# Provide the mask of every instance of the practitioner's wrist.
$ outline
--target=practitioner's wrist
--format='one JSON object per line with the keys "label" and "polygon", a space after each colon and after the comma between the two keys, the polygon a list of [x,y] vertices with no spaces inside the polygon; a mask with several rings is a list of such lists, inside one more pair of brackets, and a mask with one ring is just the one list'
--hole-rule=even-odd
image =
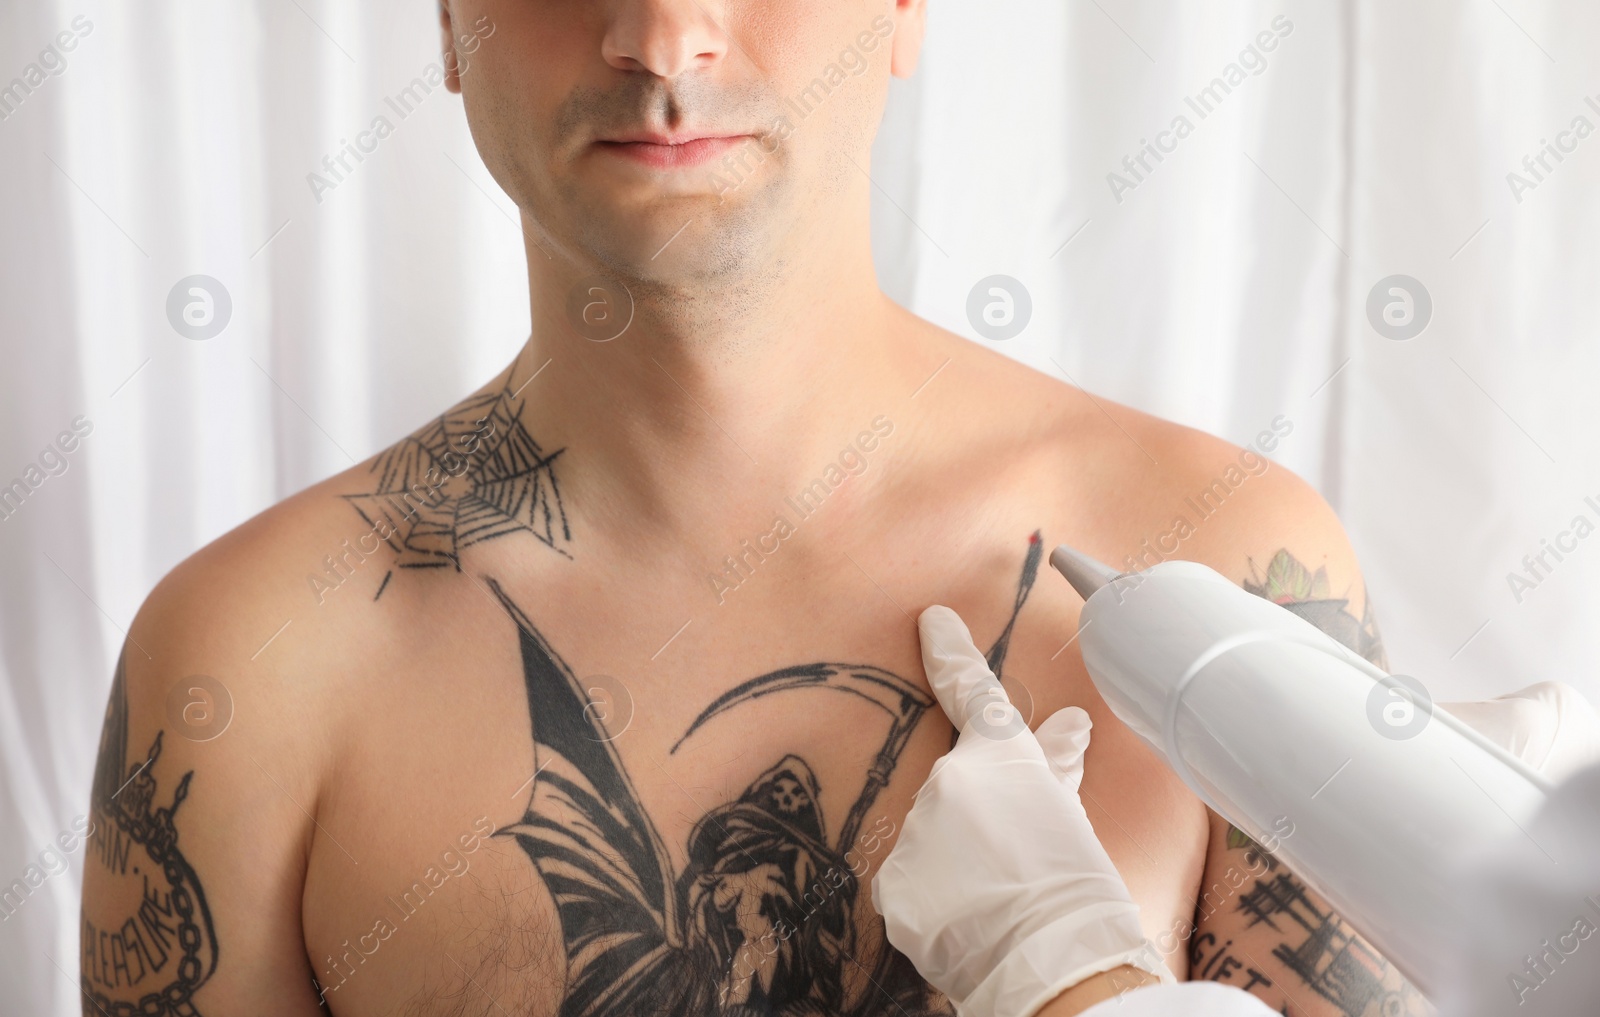
{"label": "practitioner's wrist", "polygon": [[[1131,968],[1147,973],[1150,983],[1174,981],[1172,974],[1140,930],[1137,907],[1127,898],[1077,906],[1010,943],[981,980],[964,998],[954,999],[963,1017],[1031,1017],[1067,990],[1101,978],[1107,972]],[[1130,990],[1146,983],[1123,978],[1121,985]]]}
{"label": "practitioner's wrist", "polygon": [[1075,1017],[1097,1004],[1114,998],[1125,992],[1159,984],[1160,978],[1138,967],[1124,965],[1117,968],[1091,976],[1064,991],[1036,1012],[1032,1017]]}

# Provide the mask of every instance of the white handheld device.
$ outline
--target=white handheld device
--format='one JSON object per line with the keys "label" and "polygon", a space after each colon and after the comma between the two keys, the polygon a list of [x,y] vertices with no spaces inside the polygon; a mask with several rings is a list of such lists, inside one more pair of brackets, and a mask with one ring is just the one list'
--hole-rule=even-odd
{"label": "white handheld device", "polygon": [[[1282,859],[1424,992],[1433,997],[1455,929],[1485,918],[1474,902],[1455,892],[1450,877],[1457,862],[1528,825],[1551,789],[1547,782],[1497,746],[1414,691],[1417,686],[1387,674],[1289,610],[1249,593],[1198,562],[1167,561],[1141,572],[1123,574],[1064,545],[1051,554],[1051,562],[1086,600],[1079,621],[1079,642],[1088,673],[1112,711],[1158,753],[1207,805]],[[1363,964],[1355,948],[1341,962]]]}

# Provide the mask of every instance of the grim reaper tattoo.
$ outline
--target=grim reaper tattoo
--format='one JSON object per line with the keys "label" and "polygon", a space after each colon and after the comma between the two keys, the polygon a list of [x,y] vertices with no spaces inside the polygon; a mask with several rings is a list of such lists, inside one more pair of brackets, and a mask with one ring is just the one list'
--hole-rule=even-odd
{"label": "grim reaper tattoo", "polygon": [[[662,840],[641,804],[604,724],[592,713],[581,681],[496,584],[493,590],[518,625],[534,733],[537,773],[523,821],[497,833],[513,837],[530,856],[555,901],[565,946],[567,975],[561,1017],[749,1017],[761,1013],[793,1017],[924,1017],[953,1014],[950,1004],[885,942],[859,943],[854,910],[860,887],[849,854],[915,727],[934,700],[910,681],[873,665],[822,662],[788,667],[743,682],[708,705],[679,740],[678,746],[707,721],[754,699],[801,689],[824,689],[860,698],[883,712],[887,731],[840,831],[830,836],[818,802],[820,787],[807,762],[792,754],[776,760],[735,799],[707,811],[689,832],[686,869],[676,874]],[[1031,536],[1010,620],[987,656],[998,676],[1016,617],[1036,577],[1042,546],[1037,531]]]}

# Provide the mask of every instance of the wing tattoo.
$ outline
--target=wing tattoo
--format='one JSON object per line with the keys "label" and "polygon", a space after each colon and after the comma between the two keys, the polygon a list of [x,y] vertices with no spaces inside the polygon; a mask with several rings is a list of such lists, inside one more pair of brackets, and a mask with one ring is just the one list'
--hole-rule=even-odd
{"label": "wing tattoo", "polygon": [[[920,718],[935,701],[910,681],[872,665],[823,662],[784,668],[746,681],[711,702],[691,724],[672,751],[713,718],[752,700],[798,689],[824,689],[863,699],[886,715],[886,735],[838,834],[829,835],[819,802],[820,786],[805,760],[787,754],[756,778],[738,798],[709,810],[690,830],[685,871],[675,874],[663,841],[641,804],[603,722],[593,715],[582,681],[492,579],[489,586],[517,624],[533,724],[536,773],[524,819],[496,834],[514,837],[534,863],[554,899],[565,943],[568,980],[560,1017],[748,1017],[759,1013],[796,1017],[858,1017],[889,1012],[911,1017],[951,1014],[949,1003],[922,980],[903,956],[884,945],[865,966],[857,958],[854,911],[859,887],[846,856]],[[1010,620],[987,657],[999,673],[1019,610],[1037,574],[1041,544],[1032,534]],[[852,967],[866,977],[847,978]]]}

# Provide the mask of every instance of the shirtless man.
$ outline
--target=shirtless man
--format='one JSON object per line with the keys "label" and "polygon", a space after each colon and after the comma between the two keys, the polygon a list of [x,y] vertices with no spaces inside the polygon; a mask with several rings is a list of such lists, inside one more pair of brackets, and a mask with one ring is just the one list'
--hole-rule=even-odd
{"label": "shirtless man", "polygon": [[1093,823],[1174,972],[1245,986],[1285,1014],[1360,1015],[1420,1012],[1417,994],[1292,875],[1208,811],[1106,711],[1070,642],[1080,601],[1039,559],[1060,540],[1110,562],[1182,557],[1205,562],[1381,656],[1354,556],[1335,516],[1309,486],[1249,451],[1088,395],[909,315],[877,289],[869,251],[869,152],[891,76],[913,72],[924,28],[924,0],[451,0],[440,14],[447,60],[485,164],[522,209],[534,327],[525,349],[500,376],[393,447],[254,518],[173,570],[130,627],[101,738],[82,927],[84,1013],[417,1015],[942,1014],[952,1011],[885,940],[865,888],[952,728],[927,691],[914,618],[933,602],[955,608],[1035,721],[1077,703],[1095,722],[1082,793]]}

